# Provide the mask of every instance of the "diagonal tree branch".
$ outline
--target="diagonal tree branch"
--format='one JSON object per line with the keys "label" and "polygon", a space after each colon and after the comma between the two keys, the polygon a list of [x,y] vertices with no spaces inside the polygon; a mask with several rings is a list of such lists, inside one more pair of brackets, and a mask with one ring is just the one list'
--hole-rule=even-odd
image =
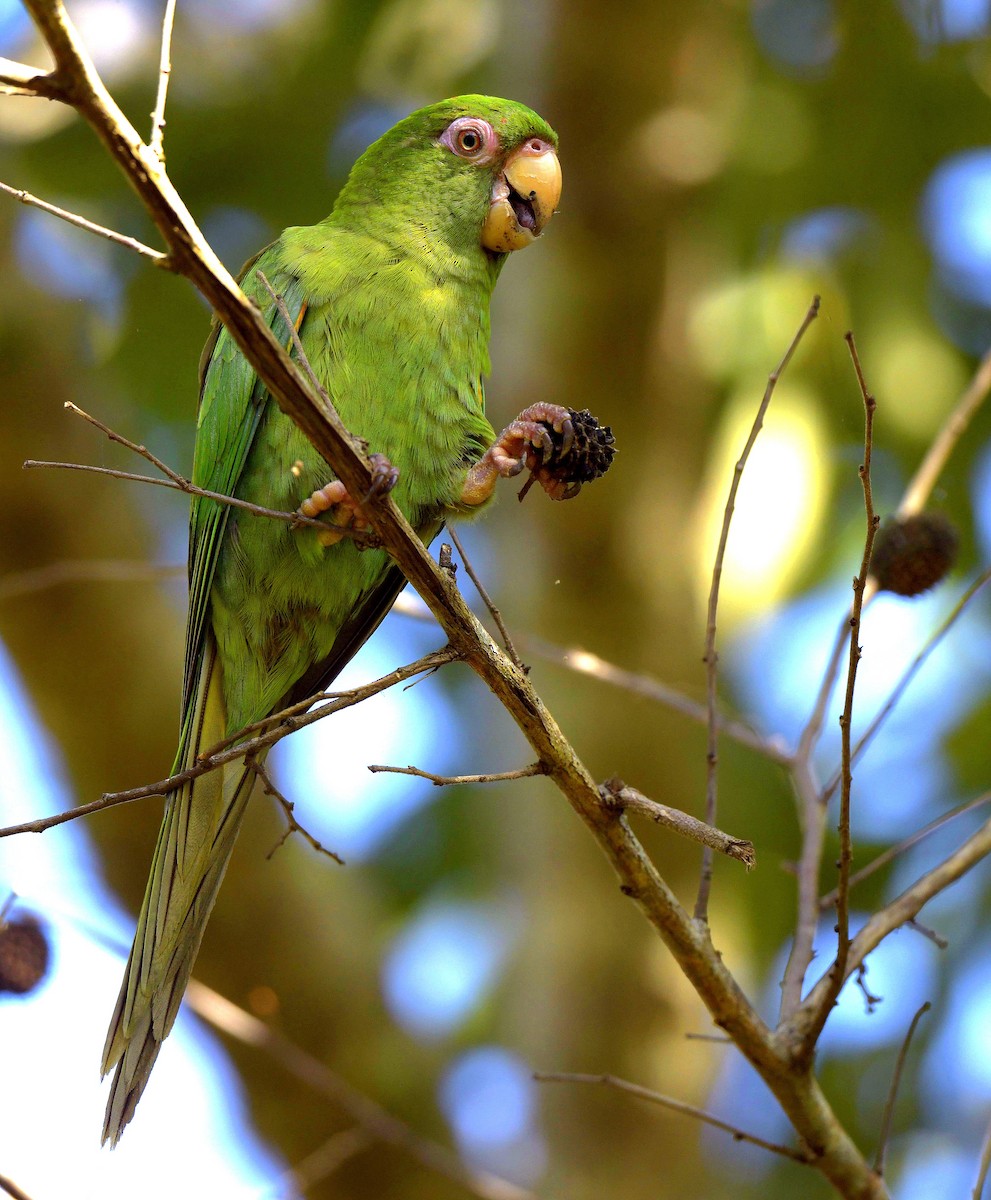
{"label": "diagonal tree branch", "polygon": [[[891,932],[914,919],[928,901],[954,883],[991,853],[991,820],[989,820],[954,852],[909,887],[885,907],[872,915],[851,941],[844,969],[843,982],[854,973],[867,957]],[[831,966],[811,990],[790,1028],[779,1032],[788,1037],[805,1037],[829,993],[833,971]]]}

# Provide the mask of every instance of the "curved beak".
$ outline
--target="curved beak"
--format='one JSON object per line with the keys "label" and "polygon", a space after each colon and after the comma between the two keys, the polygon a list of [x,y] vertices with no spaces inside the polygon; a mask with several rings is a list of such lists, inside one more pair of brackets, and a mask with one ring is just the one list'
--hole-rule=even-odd
{"label": "curved beak", "polygon": [[494,253],[507,253],[527,246],[539,235],[555,211],[561,195],[562,175],[559,161],[553,147],[541,139],[531,138],[511,153],[505,162],[492,190],[490,205],[481,233],[482,246]]}

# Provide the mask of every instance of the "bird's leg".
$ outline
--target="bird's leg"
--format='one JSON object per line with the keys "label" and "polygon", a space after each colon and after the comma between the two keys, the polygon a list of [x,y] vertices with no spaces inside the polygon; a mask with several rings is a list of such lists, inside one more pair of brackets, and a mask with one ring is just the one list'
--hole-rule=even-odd
{"label": "bird's leg", "polygon": [[353,500],[342,481],[334,480],[317,490],[301,503],[298,511],[305,517],[316,518],[333,509],[331,520],[326,531],[318,532],[316,536],[322,546],[334,545],[346,536],[356,534],[363,535],[360,542],[364,548],[373,543],[369,531],[372,525],[362,511],[362,506],[371,499],[388,494],[395,486],[399,479],[399,472],[383,454],[371,454],[369,460],[372,470],[371,486],[367,494],[359,501]]}
{"label": "bird's leg", "polygon": [[[461,496],[461,504],[474,507],[489,499],[499,478],[513,477],[527,468],[532,471],[536,480],[550,497],[557,500],[569,498],[574,490],[546,468],[556,453],[566,457],[572,446],[574,434],[570,411],[562,406],[545,402],[538,402],[528,407],[499,434],[495,442],[469,471]],[[560,436],[561,444],[557,452],[548,427]]]}

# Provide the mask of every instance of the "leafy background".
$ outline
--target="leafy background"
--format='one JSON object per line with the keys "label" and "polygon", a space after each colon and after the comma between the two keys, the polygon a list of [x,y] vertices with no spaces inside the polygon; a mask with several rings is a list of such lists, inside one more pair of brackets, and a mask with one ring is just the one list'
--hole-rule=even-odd
{"label": "leafy background", "polygon": [[[991,14],[986,0],[742,0],[560,4],[459,0],[179,0],[166,143],[170,174],[221,256],[233,269],[284,226],[320,220],[357,153],[416,105],[467,90],[514,96],[542,111],[560,132],[565,178],[563,208],[539,246],[509,263],[495,299],[490,412],[497,427],[536,397],[589,408],[614,428],[621,453],[611,474],[568,505],[504,500],[466,539],[512,628],[525,636],[537,687],[597,777],[619,774],[655,799],[699,813],[704,789],[704,731],[663,707],[540,658],[535,639],[581,647],[701,698],[704,611],[718,510],[766,378],[816,291],[824,309],[781,385],[739,496],[722,605],[724,700],[766,732],[793,738],[806,715],[862,546],[861,407],[841,334],[853,327],[878,404],[875,484],[880,510],[888,511],[991,340]],[[198,962],[197,976],[319,1056],[415,1128],[546,1197],[820,1196],[828,1189],[812,1174],[617,1093],[532,1083],[532,1070],[607,1071],[711,1109],[766,1137],[788,1137],[768,1095],[731,1048],[685,1038],[709,1029],[706,1015],[557,793],[541,780],[439,792],[426,783],[366,774],[375,760],[461,773],[523,766],[527,747],[477,681],[457,667],[283,747],[277,772],[307,825],[349,860],[342,870],[294,839],[266,862],[283,820],[268,800],[255,801]],[[187,471],[192,457],[196,364],[210,316],[185,283],[11,200],[0,203],[0,697],[3,705],[0,816],[12,822],[162,776],[173,755],[183,633],[184,502],[165,491],[76,475],[21,471],[29,456],[141,468],[61,409],[70,399]],[[47,922],[54,952],[50,976],[32,999],[0,998],[0,1169],[36,1195],[172,1195],[289,1196],[285,1172],[352,1122],[254,1049],[206,1035],[193,1017],[181,1021],[120,1150],[100,1154],[96,1064],[161,813],[155,800],[0,847],[0,886]],[[972,1183],[991,1096],[987,871],[979,870],[923,913],[950,947],[904,930],[871,959],[868,986],[884,999],[871,1015],[852,984],[832,1020],[820,1060],[829,1094],[862,1146],[873,1147],[895,1054],[915,1007],[933,1001],[908,1060],[888,1170],[899,1198],[963,1194]],[[980,600],[926,668],[854,779],[857,863],[987,785],[989,611]],[[780,770],[726,741],[722,757],[720,825],[756,842],[758,871],[717,863],[712,924],[728,962],[771,1013],[793,913],[794,806]],[[154,233],[86,128],[55,104],[0,97],[0,179],[150,241]],[[865,625],[861,715],[872,712],[991,544],[991,416],[979,414],[934,498],[962,529],[961,564],[942,591],[916,602],[879,600]],[[161,5],[141,0],[79,0],[69,6],[119,101],[142,126],[153,102]],[[455,1198],[465,1192],[390,1149],[355,1153],[307,1195]],[[441,642],[430,625],[393,615],[347,678],[364,679]],[[963,836],[966,818],[854,894],[860,912],[890,897]],[[694,847],[645,828],[644,842],[677,892],[689,896],[699,869]],[[0,54],[43,61],[18,0],[0,0]],[[24,571],[95,560],[122,576],[38,586]]]}

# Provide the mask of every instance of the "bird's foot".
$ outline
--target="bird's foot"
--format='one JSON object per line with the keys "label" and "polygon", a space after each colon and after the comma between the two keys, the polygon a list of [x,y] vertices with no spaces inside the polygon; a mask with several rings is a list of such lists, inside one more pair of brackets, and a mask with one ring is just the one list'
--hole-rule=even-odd
{"label": "bird's foot", "polygon": [[500,433],[495,442],[469,471],[461,498],[463,504],[471,506],[480,504],[489,498],[499,477],[510,478],[519,474],[526,468],[552,499],[563,500],[574,494],[574,489],[554,474],[549,465],[556,456],[567,456],[575,439],[570,409],[547,402],[538,402],[528,407]]}
{"label": "bird's foot", "polygon": [[371,488],[361,500],[355,501],[341,481],[335,480],[316,490],[299,506],[299,514],[309,518],[318,518],[327,513],[331,513],[327,529],[316,533],[317,538],[322,546],[333,546],[347,536],[354,537],[363,549],[379,544],[368,519],[362,511],[362,506],[370,500],[388,494],[399,480],[399,472],[383,454],[373,454],[368,457],[372,468]]}

